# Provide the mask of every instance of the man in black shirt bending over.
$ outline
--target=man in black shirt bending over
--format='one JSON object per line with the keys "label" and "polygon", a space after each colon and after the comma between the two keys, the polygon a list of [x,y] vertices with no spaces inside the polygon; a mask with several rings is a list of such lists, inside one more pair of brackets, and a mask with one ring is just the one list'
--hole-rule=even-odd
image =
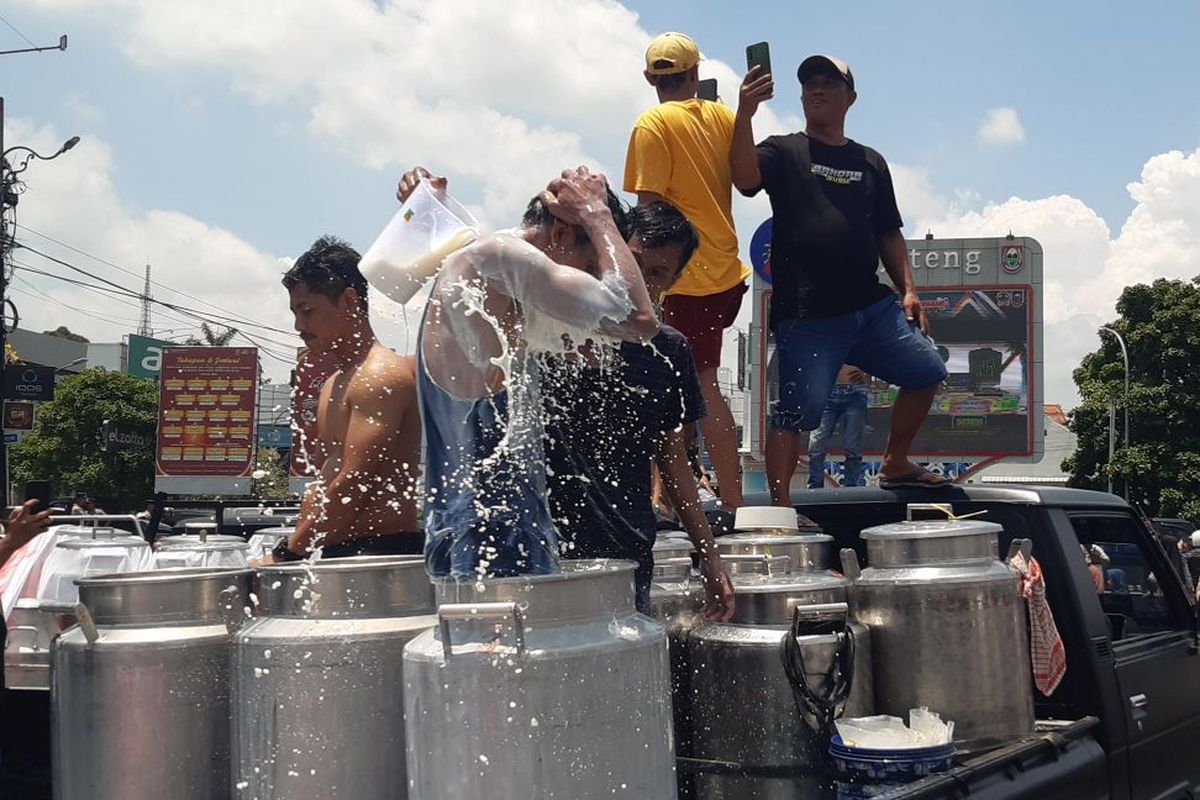
{"label": "man in black shirt bending over", "polygon": [[[798,70],[806,121],[805,132],[770,137],[755,147],[751,120],[760,103],[773,95],[773,79],[755,66],[742,83],[731,152],[732,181],[745,196],[766,189],[773,212],[771,328],[775,333],[779,367],[779,396],[766,446],[768,480],[774,504],[790,506],[789,485],[799,457],[799,433],[814,430],[843,361],[900,387],[892,414],[891,429],[880,475],[880,485],[934,487],[946,482],[908,459],[909,448],[947,371],[927,336],[928,322],[918,298],[888,166],[880,154],[844,136],[845,115],[856,98],[852,73],[844,62],[821,54],[805,59]],[[879,282],[876,272],[880,258],[897,291]]]}

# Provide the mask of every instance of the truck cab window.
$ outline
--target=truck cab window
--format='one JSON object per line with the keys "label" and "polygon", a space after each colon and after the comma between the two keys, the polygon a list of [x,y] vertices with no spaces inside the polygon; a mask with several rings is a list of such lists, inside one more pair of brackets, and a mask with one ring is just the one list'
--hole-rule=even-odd
{"label": "truck cab window", "polygon": [[1112,640],[1116,642],[1144,635],[1187,628],[1186,623],[1173,610],[1172,596],[1176,579],[1169,566],[1158,567],[1158,559],[1150,557],[1142,530],[1134,518],[1124,515],[1078,515],[1071,518],[1080,546],[1080,558],[1086,562],[1109,625]]}

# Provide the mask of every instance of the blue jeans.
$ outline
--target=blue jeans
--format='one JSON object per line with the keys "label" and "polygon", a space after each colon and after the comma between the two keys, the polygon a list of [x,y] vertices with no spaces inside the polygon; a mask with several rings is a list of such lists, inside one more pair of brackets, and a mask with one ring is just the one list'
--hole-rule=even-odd
{"label": "blue jeans", "polygon": [[835,384],[825,406],[819,425],[809,438],[809,488],[821,488],[824,484],[825,458],[829,441],[834,432],[839,420],[844,420],[844,486],[864,486],[862,456],[865,421],[869,398],[867,387],[863,384]]}
{"label": "blue jeans", "polygon": [[818,427],[837,375],[843,364],[849,364],[902,389],[922,389],[934,386],[947,378],[946,367],[929,339],[908,323],[894,294],[859,311],[838,316],[791,319],[778,324],[775,331],[779,370],[779,397],[772,420],[772,427],[796,432],[811,431]]}

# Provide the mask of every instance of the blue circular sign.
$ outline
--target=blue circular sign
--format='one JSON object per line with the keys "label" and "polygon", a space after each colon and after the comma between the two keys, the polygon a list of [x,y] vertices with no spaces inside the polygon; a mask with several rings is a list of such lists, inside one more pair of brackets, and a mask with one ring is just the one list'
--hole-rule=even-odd
{"label": "blue circular sign", "polygon": [[755,272],[767,285],[771,284],[770,260],[772,237],[772,219],[768,218],[756,229],[751,239],[749,251],[751,264]]}

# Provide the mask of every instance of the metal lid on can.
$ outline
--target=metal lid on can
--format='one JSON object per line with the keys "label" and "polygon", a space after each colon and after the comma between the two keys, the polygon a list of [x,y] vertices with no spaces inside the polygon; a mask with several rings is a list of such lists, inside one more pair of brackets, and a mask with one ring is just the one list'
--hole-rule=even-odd
{"label": "metal lid on can", "polygon": [[[470,609],[504,605],[518,607],[523,620],[530,623],[561,622],[601,618],[634,613],[635,605],[634,575],[637,565],[634,561],[615,559],[560,560],[561,571],[557,573],[498,578],[466,579],[438,578],[433,581],[440,613],[470,614]],[[448,606],[455,607],[451,612],[445,612]]]}
{"label": "metal lid on can", "polygon": [[192,534],[183,534],[162,537],[155,541],[159,550],[190,550],[201,551],[224,550],[244,550],[248,548],[248,543],[239,536],[213,534],[205,536],[199,536]]}
{"label": "metal lid on can", "polygon": [[267,616],[313,618],[365,618],[430,614],[434,610],[433,591],[426,571],[423,557],[414,555],[393,556],[359,556],[273,564],[259,567],[258,595],[263,614]]}
{"label": "metal lid on can", "polygon": [[909,565],[999,559],[998,540],[1003,528],[995,523],[976,520],[919,520],[887,524],[864,529],[860,536],[867,544],[868,565],[872,567],[909,566]]}
{"label": "metal lid on can", "polygon": [[721,555],[763,554],[773,556],[786,555],[790,560],[789,569],[793,571],[824,570],[833,567],[834,552],[833,537],[823,534],[795,534],[791,535],[771,534],[739,533],[719,537],[716,542]]}
{"label": "metal lid on can", "polygon": [[692,563],[690,557],[678,557],[674,558],[656,558],[653,563],[653,578],[656,582],[685,581],[689,579],[691,573]]}
{"label": "metal lid on can", "polygon": [[689,541],[683,541],[676,539],[669,539],[657,538],[653,546],[652,551],[653,557],[656,562],[662,559],[668,559],[682,557],[689,558],[694,549],[693,544]]}
{"label": "metal lid on can", "polygon": [[848,580],[832,572],[805,572],[783,575],[731,575],[736,599],[734,614],[730,622],[736,624],[786,625],[790,623],[794,609],[798,605],[818,605],[847,602]]}
{"label": "metal lid on can", "polygon": [[244,610],[248,604],[253,573],[248,569],[210,568],[179,568],[134,573],[101,575],[76,579],[80,603],[86,607],[95,623],[99,625],[146,625],[150,624],[227,623],[236,624],[247,617]]}

